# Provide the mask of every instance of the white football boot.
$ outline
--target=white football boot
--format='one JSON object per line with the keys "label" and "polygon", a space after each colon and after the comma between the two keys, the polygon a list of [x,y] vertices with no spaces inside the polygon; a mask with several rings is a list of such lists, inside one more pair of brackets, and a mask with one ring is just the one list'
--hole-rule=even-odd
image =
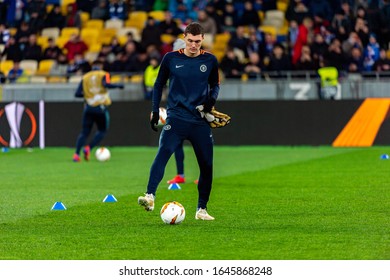
{"label": "white football boot", "polygon": [[138,203],[139,205],[144,207],[146,211],[153,211],[154,209],[154,200],[155,198],[153,194],[150,194],[146,193],[145,196],[142,196],[138,197]]}
{"label": "white football boot", "polygon": [[199,208],[197,212],[196,211],[195,219],[197,220],[201,219],[199,220],[215,220],[215,218],[208,214],[206,210],[206,209]]}

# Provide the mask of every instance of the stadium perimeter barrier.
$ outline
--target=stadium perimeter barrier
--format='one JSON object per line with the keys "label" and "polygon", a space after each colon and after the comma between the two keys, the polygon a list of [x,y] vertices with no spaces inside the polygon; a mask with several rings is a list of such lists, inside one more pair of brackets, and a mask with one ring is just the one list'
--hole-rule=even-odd
{"label": "stadium perimeter barrier", "polygon": [[[390,97],[389,85],[390,79],[381,77],[357,78],[348,77],[340,81],[341,95],[340,100],[321,100],[319,96],[319,80],[307,76],[298,78],[249,80],[244,82],[239,80],[224,80],[221,85],[221,95],[216,109],[232,115],[232,123],[224,128],[213,130],[216,145],[331,145],[367,97]],[[81,127],[82,101],[73,97],[77,84],[66,83],[58,84],[6,84],[2,86],[0,109],[0,146],[29,146],[34,147],[61,146],[73,147]],[[111,123],[109,133],[102,144],[108,146],[157,146],[159,134],[152,131],[149,126],[150,102],[143,100],[142,83],[127,83],[124,90],[112,90],[111,95],[114,101],[111,107]],[[380,128],[374,144],[382,145],[390,143],[390,129],[386,118]]]}

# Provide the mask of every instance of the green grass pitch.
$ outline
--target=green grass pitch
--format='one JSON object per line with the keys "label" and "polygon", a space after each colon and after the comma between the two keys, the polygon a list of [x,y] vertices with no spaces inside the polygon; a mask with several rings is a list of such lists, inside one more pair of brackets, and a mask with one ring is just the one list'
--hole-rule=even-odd
{"label": "green grass pitch", "polygon": [[[173,157],[167,166],[164,178],[158,189],[155,211],[147,212],[137,205],[137,197],[145,191],[149,170],[157,149],[153,147],[111,147],[112,159],[108,162],[102,163],[93,158],[90,162],[72,163],[73,148],[24,149],[12,150],[6,153],[0,153],[0,259],[17,260],[126,260],[346,260],[388,260],[390,256],[390,160],[381,160],[380,155],[389,151],[389,147],[355,148],[306,147],[215,147],[213,189],[208,207],[210,214],[216,217],[216,221],[198,221],[194,219],[197,197],[196,185],[192,182],[198,177],[198,169],[192,148],[185,146],[185,162],[187,183],[181,185],[181,190],[168,190],[166,181],[175,175],[175,165]],[[164,203],[172,200],[180,201],[186,209],[186,218],[182,224],[173,226],[163,224],[159,216],[159,210]],[[68,208],[64,211],[50,211],[55,201],[61,201]],[[119,201],[114,203],[101,202],[107,194],[113,194]]]}

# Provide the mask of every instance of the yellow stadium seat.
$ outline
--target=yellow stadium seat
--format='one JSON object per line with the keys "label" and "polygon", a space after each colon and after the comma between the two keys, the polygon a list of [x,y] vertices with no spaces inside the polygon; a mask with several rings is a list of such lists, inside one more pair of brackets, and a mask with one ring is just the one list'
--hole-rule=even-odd
{"label": "yellow stadium seat", "polygon": [[41,36],[37,37],[37,43],[40,47],[41,45],[42,50],[45,50],[46,49],[48,45],[48,41],[49,37],[45,36]]}
{"label": "yellow stadium seat", "polygon": [[148,11],[148,16],[153,17],[156,21],[160,21],[160,22],[165,20],[165,11],[150,11],[149,13]]}
{"label": "yellow stadium seat", "polygon": [[145,25],[146,20],[147,22],[148,13],[144,11],[133,11],[129,13],[129,16],[127,21],[126,19],[125,26],[126,27],[135,27],[141,32],[143,29]]}
{"label": "yellow stadium seat", "polygon": [[176,37],[170,34],[162,34],[160,37],[161,41],[166,44],[171,44],[176,38]]}
{"label": "yellow stadium seat", "polygon": [[36,73],[37,74],[47,75],[49,74],[51,69],[55,62],[55,60],[51,59],[44,59],[46,60],[41,60],[38,65],[38,69]]}
{"label": "yellow stadium seat", "polygon": [[288,5],[288,3],[287,2],[278,0],[276,4],[277,4],[277,9],[281,11],[286,12]]}
{"label": "yellow stadium seat", "polygon": [[80,34],[80,32],[79,28],[75,27],[64,27],[61,31],[60,37],[64,37],[71,38],[69,37],[73,34]]}
{"label": "yellow stadium seat", "polygon": [[63,83],[67,82],[67,81],[66,77],[56,76],[49,76],[51,77],[47,77],[47,82],[50,83]]}
{"label": "yellow stadium seat", "polygon": [[100,35],[100,30],[93,28],[83,28],[81,31],[80,35],[82,40],[89,46],[93,44],[98,42],[98,39]]}
{"label": "yellow stadium seat", "polygon": [[76,2],[76,0],[61,0],[61,11],[63,15],[66,15],[67,13],[67,7],[68,5]]}
{"label": "yellow stadium seat", "polygon": [[101,30],[100,35],[98,41],[103,44],[108,44],[113,40],[111,39],[117,35],[117,30],[113,28],[106,28]]}
{"label": "yellow stadium seat", "polygon": [[100,19],[88,19],[90,20],[86,21],[84,29],[85,28],[91,28],[100,30],[103,29],[104,25],[104,21]]}
{"label": "yellow stadium seat", "polygon": [[266,33],[270,33],[275,39],[277,35],[277,28],[274,26],[261,25],[259,28],[262,32]]}
{"label": "yellow stadium seat", "polygon": [[62,49],[64,46],[69,40],[69,38],[67,37],[58,37],[55,42],[56,42],[56,45],[60,48]]}
{"label": "yellow stadium seat", "polygon": [[90,18],[90,14],[87,12],[80,12],[81,24],[82,27],[85,27],[86,23]]}
{"label": "yellow stadium seat", "polygon": [[92,62],[96,60],[98,56],[98,52],[91,52],[89,51],[85,53],[84,57],[88,62],[92,63],[94,63]]}
{"label": "yellow stadium seat", "polygon": [[101,48],[102,48],[102,44],[100,43],[94,43],[90,45],[88,51],[91,52],[100,52]]}
{"label": "yellow stadium seat", "polygon": [[117,31],[117,36],[119,37],[128,35],[126,34],[130,32],[133,34],[134,41],[135,40],[139,42],[141,39],[141,34],[137,28],[135,27],[125,27],[123,28],[122,28]]}
{"label": "yellow stadium seat", "polygon": [[46,77],[42,76],[38,76],[34,75],[35,76],[31,76],[29,81],[31,82],[29,83],[35,83],[42,84],[47,82],[47,81]]}
{"label": "yellow stadium seat", "polygon": [[0,62],[0,71],[4,73],[6,75],[7,75],[9,71],[13,68],[13,61],[11,60],[4,60]]}

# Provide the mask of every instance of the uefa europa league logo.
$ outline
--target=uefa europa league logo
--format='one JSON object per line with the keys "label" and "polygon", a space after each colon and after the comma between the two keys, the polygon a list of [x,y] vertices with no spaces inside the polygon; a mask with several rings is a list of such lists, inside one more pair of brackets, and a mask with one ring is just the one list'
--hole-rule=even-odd
{"label": "uefa europa league logo", "polygon": [[[6,119],[7,119],[10,130],[9,143],[4,139],[0,133],[0,144],[14,148],[18,148],[24,146],[29,145],[34,138],[36,131],[37,125],[36,120],[32,112],[22,104],[17,102],[13,102],[5,106],[4,109],[0,109],[0,119],[2,118],[5,112]],[[26,114],[28,118],[31,122],[31,131],[27,139],[24,140],[21,138],[20,131],[22,119],[24,114]]]}

